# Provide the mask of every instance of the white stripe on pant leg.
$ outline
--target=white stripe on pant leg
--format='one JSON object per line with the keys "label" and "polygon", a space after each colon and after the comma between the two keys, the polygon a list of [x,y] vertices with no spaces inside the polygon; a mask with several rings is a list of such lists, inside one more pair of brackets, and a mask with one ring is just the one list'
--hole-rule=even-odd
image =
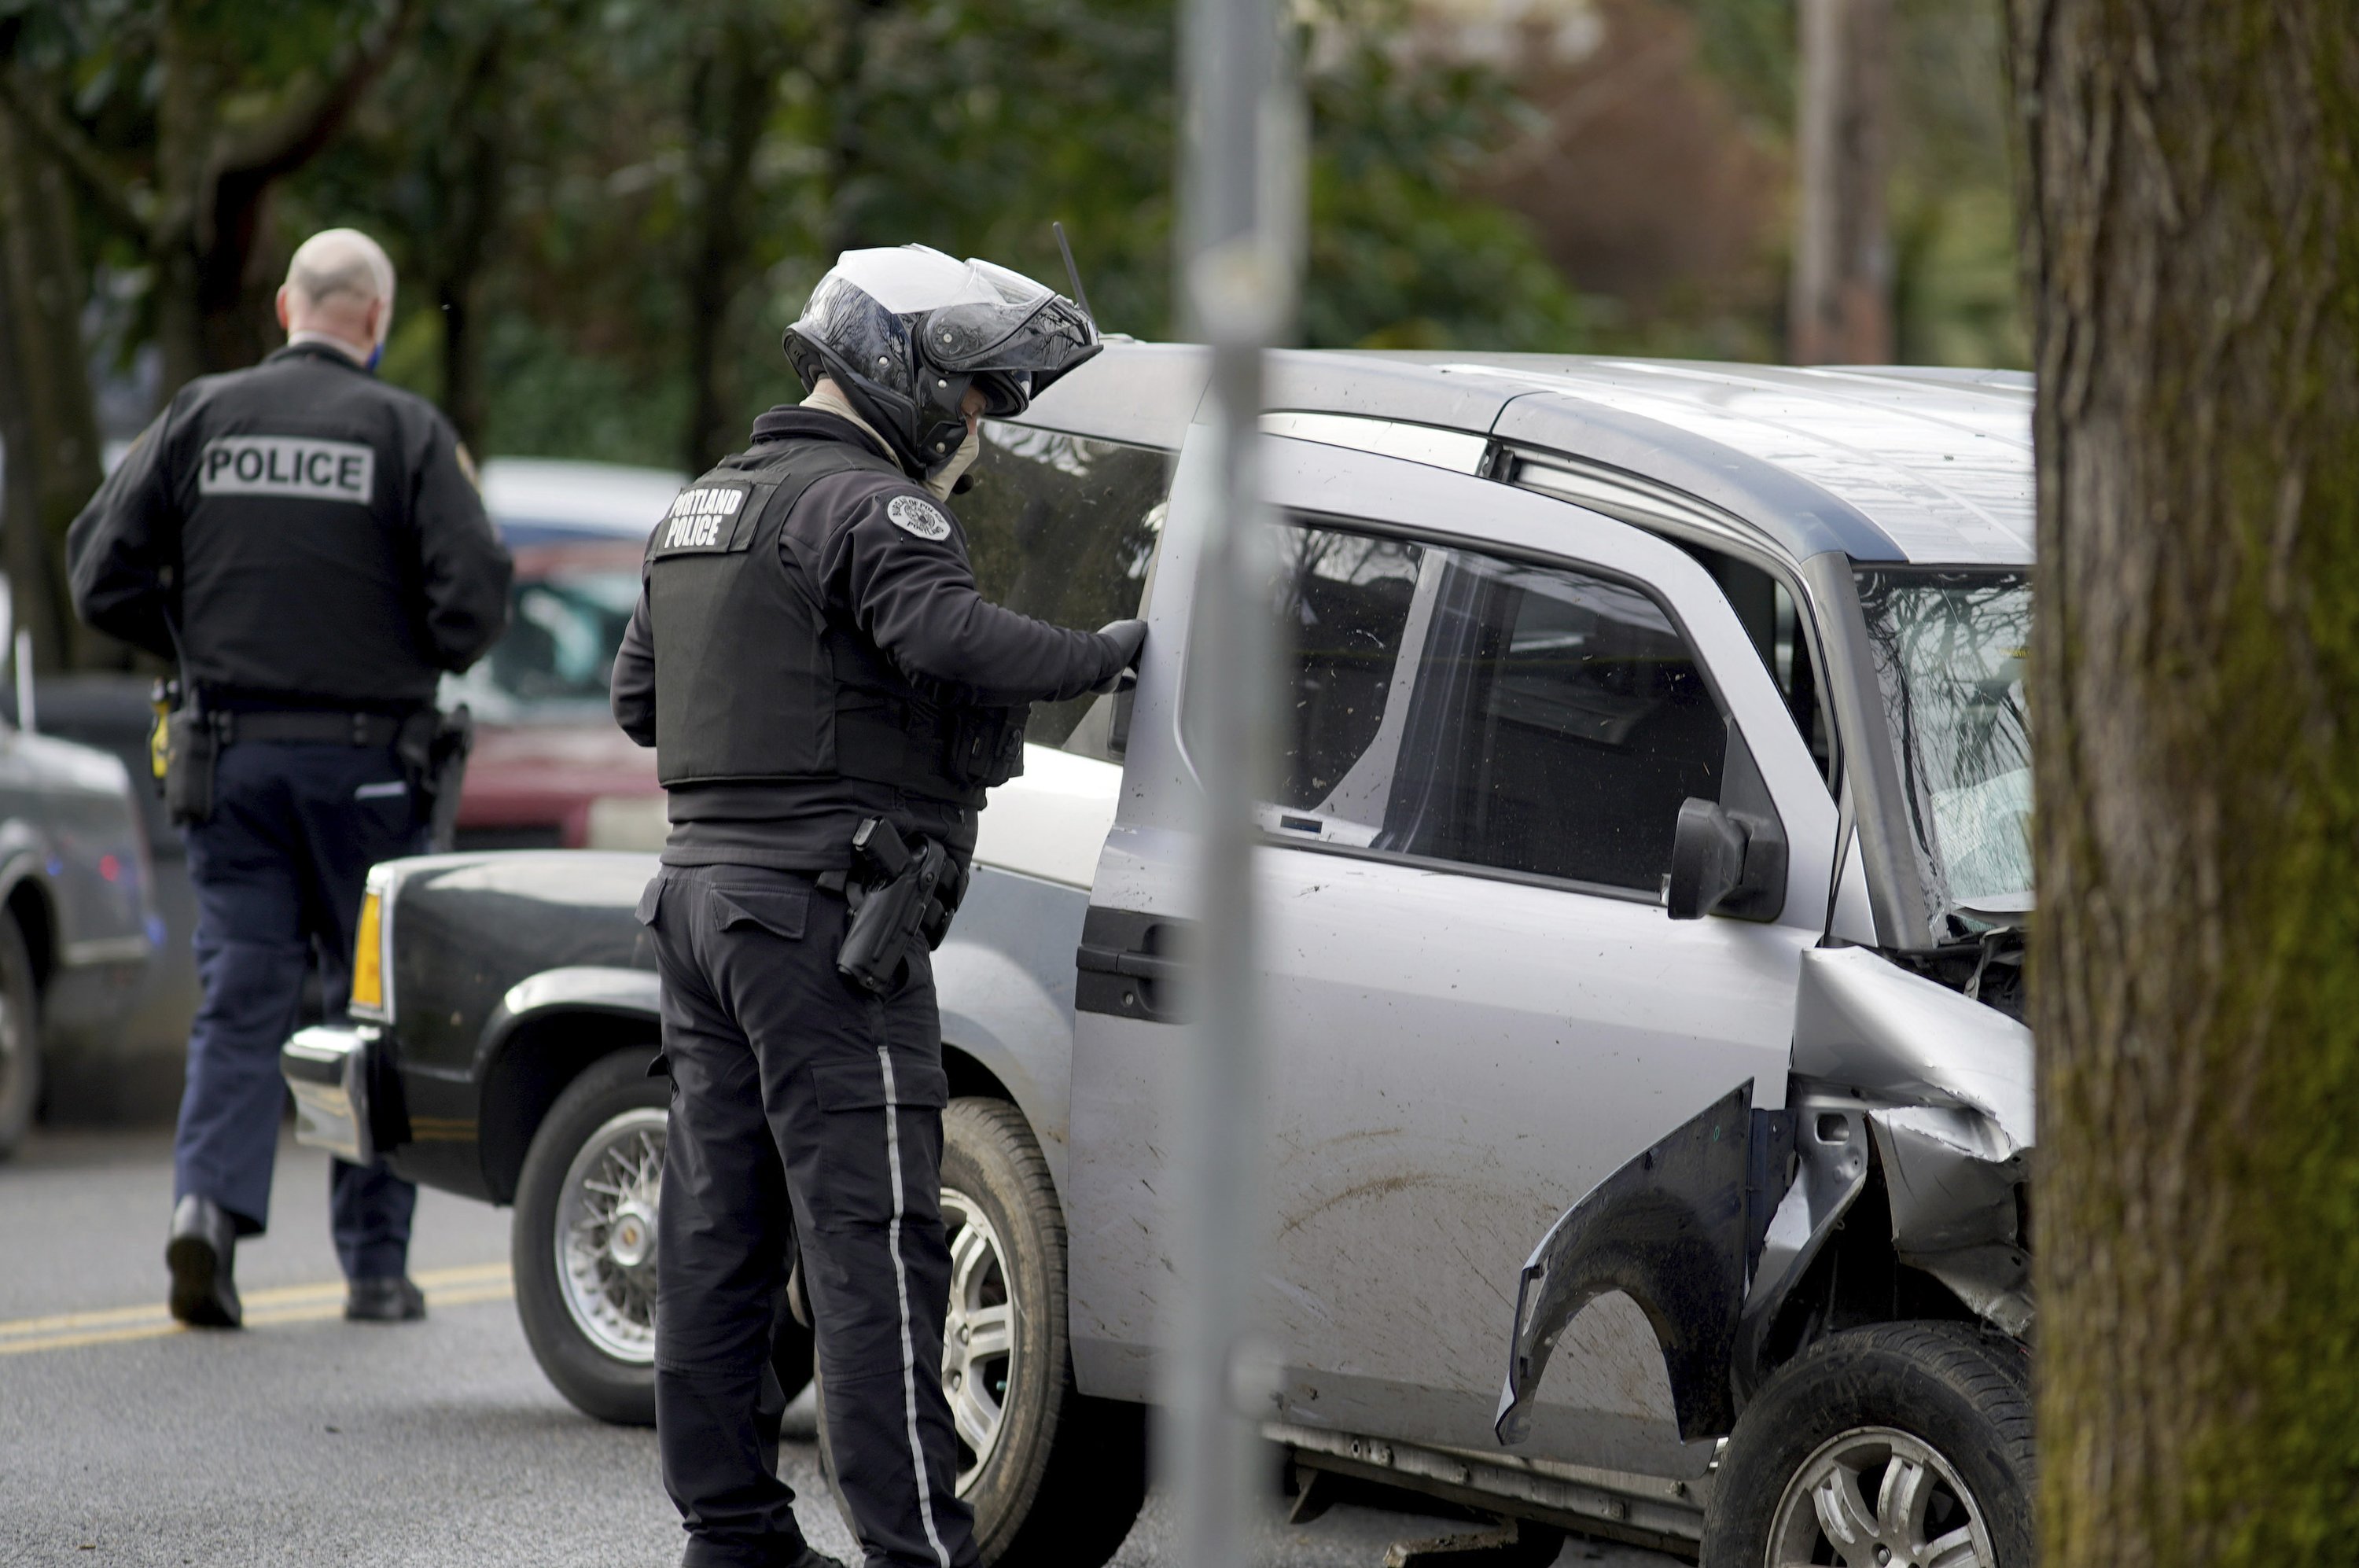
{"label": "white stripe on pant leg", "polygon": [[916,1364],[905,1267],[901,1257],[900,1239],[905,1206],[903,1179],[898,1149],[897,1085],[887,1049],[881,1045],[877,1049],[886,1104],[888,1161],[893,1205],[888,1229],[888,1247],[894,1264],[900,1323],[907,1424],[919,1506],[925,1534],[942,1568],[950,1568],[950,1559],[937,1530],[930,1501],[930,1486],[919,1436],[916,1381]]}

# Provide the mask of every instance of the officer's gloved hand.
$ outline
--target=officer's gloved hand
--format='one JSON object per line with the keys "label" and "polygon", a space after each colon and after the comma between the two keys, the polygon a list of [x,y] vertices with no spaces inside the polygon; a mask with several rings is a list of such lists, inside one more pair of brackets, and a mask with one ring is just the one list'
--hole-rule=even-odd
{"label": "officer's gloved hand", "polygon": [[1122,675],[1135,667],[1147,633],[1147,623],[1138,618],[1114,621],[1100,628],[1098,635],[1114,639],[1122,653],[1121,660],[1104,681],[1092,690],[1101,693],[1115,691]]}

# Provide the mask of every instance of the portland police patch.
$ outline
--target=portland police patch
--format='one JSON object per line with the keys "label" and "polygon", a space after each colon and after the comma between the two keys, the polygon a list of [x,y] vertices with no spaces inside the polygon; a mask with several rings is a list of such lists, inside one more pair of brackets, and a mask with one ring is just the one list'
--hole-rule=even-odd
{"label": "portland police patch", "polygon": [[895,525],[916,537],[931,541],[940,541],[951,534],[951,522],[940,511],[927,502],[914,495],[901,495],[892,497],[887,506],[888,517]]}

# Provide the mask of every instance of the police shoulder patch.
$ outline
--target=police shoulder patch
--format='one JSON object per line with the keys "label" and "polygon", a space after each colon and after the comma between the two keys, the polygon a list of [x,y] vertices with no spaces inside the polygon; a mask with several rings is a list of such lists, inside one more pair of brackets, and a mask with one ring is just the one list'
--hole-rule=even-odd
{"label": "police shoulder patch", "polygon": [[904,494],[891,497],[886,508],[888,517],[895,525],[916,537],[931,541],[939,541],[948,538],[951,530],[950,520],[931,504],[917,496]]}

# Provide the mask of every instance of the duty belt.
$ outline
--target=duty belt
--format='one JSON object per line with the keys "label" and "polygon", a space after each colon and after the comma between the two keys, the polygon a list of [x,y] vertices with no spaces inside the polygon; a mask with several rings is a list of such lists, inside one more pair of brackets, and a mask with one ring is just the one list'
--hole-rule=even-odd
{"label": "duty belt", "polygon": [[220,744],[225,746],[242,742],[290,742],[347,745],[356,747],[380,748],[392,746],[400,735],[405,720],[383,713],[272,710],[268,711],[222,711],[213,715]]}

